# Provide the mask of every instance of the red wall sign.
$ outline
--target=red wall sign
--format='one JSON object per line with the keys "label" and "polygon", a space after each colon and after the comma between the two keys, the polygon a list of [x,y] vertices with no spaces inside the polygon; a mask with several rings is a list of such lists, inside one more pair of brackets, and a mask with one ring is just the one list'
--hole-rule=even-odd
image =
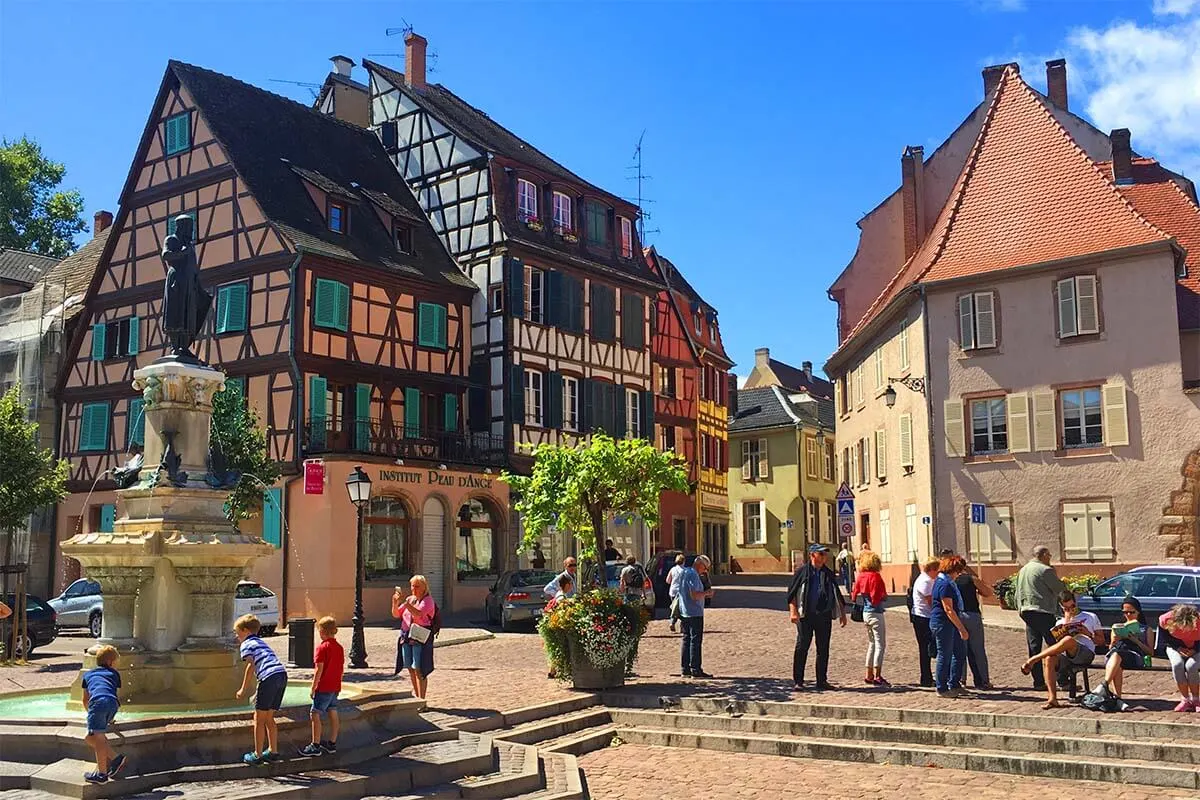
{"label": "red wall sign", "polygon": [[325,475],[325,465],[323,461],[319,460],[309,460],[304,462],[304,493],[320,495],[324,493]]}

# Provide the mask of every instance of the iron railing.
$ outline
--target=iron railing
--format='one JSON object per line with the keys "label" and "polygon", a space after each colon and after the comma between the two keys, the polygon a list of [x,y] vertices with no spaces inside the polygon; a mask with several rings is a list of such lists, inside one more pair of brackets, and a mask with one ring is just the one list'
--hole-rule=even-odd
{"label": "iron railing", "polygon": [[379,420],[333,420],[326,418],[315,423],[310,419],[304,425],[304,452],[310,455],[330,453],[356,453],[383,456],[400,459],[414,459],[494,466],[505,464],[506,451],[503,437],[485,433],[433,430],[425,427],[389,423],[385,424]]}

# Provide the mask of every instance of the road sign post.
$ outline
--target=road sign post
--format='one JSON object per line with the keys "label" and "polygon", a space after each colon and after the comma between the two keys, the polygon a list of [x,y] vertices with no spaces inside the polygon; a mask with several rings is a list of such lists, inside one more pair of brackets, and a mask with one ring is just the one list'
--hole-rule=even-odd
{"label": "road sign post", "polygon": [[844,541],[854,538],[855,532],[855,506],[854,495],[847,483],[843,481],[836,495],[838,532],[840,540]]}

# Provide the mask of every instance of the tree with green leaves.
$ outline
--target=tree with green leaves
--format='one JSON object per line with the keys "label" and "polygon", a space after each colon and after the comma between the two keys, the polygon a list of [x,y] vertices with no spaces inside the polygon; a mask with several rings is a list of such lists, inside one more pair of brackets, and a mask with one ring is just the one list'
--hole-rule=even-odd
{"label": "tree with green leaves", "polygon": [[63,259],[75,250],[73,236],[87,229],[82,215],[84,202],[79,191],[58,189],[66,174],[65,166],[46,157],[36,142],[24,137],[16,141],[0,140],[0,248],[12,248]]}
{"label": "tree with green leaves", "polygon": [[551,524],[572,533],[578,541],[582,558],[599,564],[597,542],[610,515],[636,515],[652,528],[658,525],[660,497],[664,491],[689,492],[689,482],[683,459],[673,452],[660,452],[645,439],[616,439],[598,432],[586,443],[572,447],[543,444],[534,449],[534,465],[529,476],[504,472],[500,479],[508,484],[516,500],[514,506],[521,515],[523,526],[522,551],[531,549]]}
{"label": "tree with green leaves", "polygon": [[[37,421],[27,420],[27,409],[16,386],[0,396],[0,462],[0,531],[6,531],[10,548],[14,532],[27,524],[29,516],[38,509],[56,504],[66,496],[66,483],[69,473],[69,461],[55,458],[50,449],[40,447]],[[5,563],[12,563],[13,553],[5,552]]]}
{"label": "tree with green leaves", "polygon": [[211,436],[224,459],[226,469],[241,475],[224,506],[226,516],[234,525],[261,512],[264,489],[272,485],[281,475],[280,465],[269,457],[266,435],[260,424],[258,414],[248,407],[241,392],[232,384],[226,384],[226,390],[214,395]]}

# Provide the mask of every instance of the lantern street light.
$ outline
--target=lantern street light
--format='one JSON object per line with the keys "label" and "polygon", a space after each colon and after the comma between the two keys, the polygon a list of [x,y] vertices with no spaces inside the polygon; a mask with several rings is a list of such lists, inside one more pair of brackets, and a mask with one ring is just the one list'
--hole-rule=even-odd
{"label": "lantern street light", "polygon": [[372,482],[361,466],[356,466],[347,478],[346,485],[350,499],[357,507],[357,518],[355,560],[355,605],[352,623],[353,629],[351,648],[349,656],[349,665],[354,668],[367,668],[364,628],[362,595],[363,591],[363,565],[362,546],[364,511],[370,499],[371,487]]}
{"label": "lantern street light", "polygon": [[926,383],[924,378],[907,376],[903,378],[888,378],[888,384],[885,393],[885,400],[887,407],[891,408],[895,405],[897,398],[897,394],[893,386],[894,383],[899,383],[912,391],[922,395],[926,394]]}

